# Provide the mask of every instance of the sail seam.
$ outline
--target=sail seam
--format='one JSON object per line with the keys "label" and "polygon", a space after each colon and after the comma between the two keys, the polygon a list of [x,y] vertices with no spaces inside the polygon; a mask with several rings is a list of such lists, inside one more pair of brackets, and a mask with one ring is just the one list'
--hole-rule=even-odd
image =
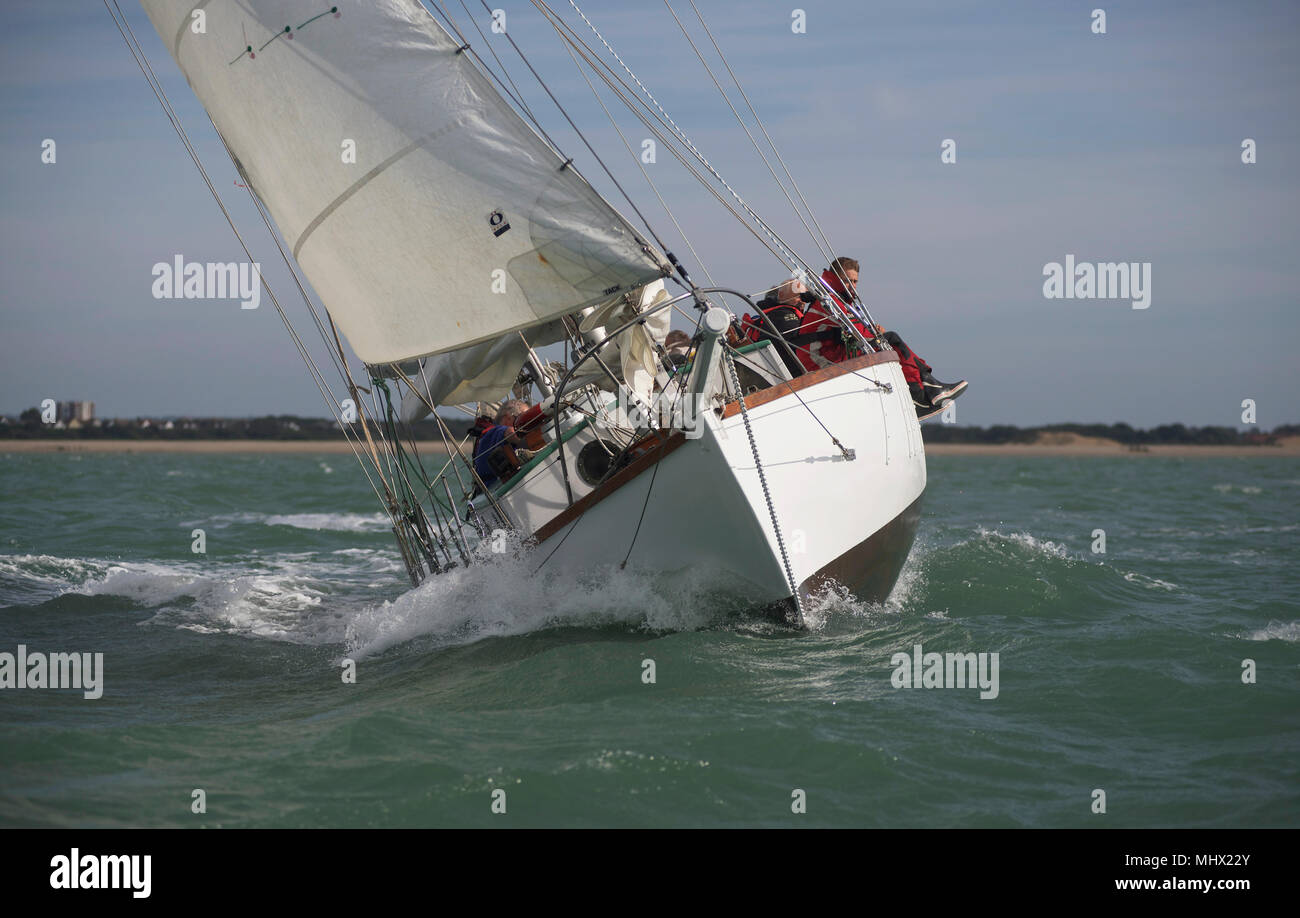
{"label": "sail seam", "polygon": [[319,226],[322,222],[363,187],[400,159],[454,129],[461,127],[462,123],[459,119],[449,123],[409,144],[374,167],[325,207],[305,228],[294,245],[293,256],[298,259],[300,250],[307,239]]}
{"label": "sail seam", "polygon": [[202,8],[208,4],[211,0],[200,0],[200,2],[193,6],[182,18],[173,45],[173,56],[179,63],[179,51],[180,45],[187,31],[187,27],[192,21],[194,12]]}

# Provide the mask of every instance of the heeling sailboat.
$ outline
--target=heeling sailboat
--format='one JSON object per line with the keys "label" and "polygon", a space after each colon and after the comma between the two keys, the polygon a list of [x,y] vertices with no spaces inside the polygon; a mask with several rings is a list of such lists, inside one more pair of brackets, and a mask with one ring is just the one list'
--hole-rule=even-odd
{"label": "heeling sailboat", "polygon": [[[732,306],[763,315],[742,292],[696,285],[648,224],[643,234],[591,186],[532,118],[532,125],[492,86],[492,76],[531,119],[526,103],[477,52],[444,10],[449,30],[415,0],[377,0],[328,6],[312,0],[141,0],[155,28],[207,111],[266,223],[279,229],[285,263],[308,277],[329,314],[323,320],[298,285],[360,415],[349,425],[298,335],[295,339],[384,504],[413,582],[483,556],[475,544],[509,529],[534,543],[538,565],[579,572],[629,564],[664,575],[705,566],[728,588],[754,604],[801,607],[801,597],[834,580],[869,600],[883,600],[893,588],[916,533],[927,472],[919,427],[895,351],[860,330],[873,324],[862,303],[830,304],[856,357],[791,378],[794,344],[778,337],[749,343],[734,336]],[[456,460],[454,440],[435,408],[502,397],[521,384],[539,390],[528,441],[534,455],[506,480],[486,486],[472,464]],[[700,163],[741,206],[731,211],[769,251],[813,282],[817,275],[726,183],[615,54],[653,109],[541,0],[533,0],[572,51],[725,203],[690,160]],[[431,413],[454,455],[428,471],[408,425]],[[208,176],[114,0],[109,9],[203,176]],[[690,359],[680,367],[665,360],[664,338],[674,313],[693,325]],[[547,365],[534,348],[564,341],[566,361]],[[365,383],[356,382],[342,338],[365,367]]]}

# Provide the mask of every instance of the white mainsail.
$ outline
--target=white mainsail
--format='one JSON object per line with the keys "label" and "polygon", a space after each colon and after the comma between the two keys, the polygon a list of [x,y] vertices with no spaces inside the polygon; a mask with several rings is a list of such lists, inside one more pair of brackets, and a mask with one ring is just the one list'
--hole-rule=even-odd
{"label": "white mainsail", "polygon": [[142,5],[342,333],[363,362],[391,363],[497,339],[645,284],[667,273],[664,259],[521,119],[418,0],[362,0],[330,6],[319,0],[142,0]]}

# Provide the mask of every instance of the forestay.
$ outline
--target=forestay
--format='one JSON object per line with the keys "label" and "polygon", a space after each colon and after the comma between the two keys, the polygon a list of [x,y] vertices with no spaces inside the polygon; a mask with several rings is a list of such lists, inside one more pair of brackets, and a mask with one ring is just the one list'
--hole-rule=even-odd
{"label": "forestay", "polygon": [[342,333],[365,363],[384,364],[462,347],[549,320],[665,275],[665,260],[518,115],[418,0],[370,0],[331,6],[316,0],[142,0],[143,6]]}

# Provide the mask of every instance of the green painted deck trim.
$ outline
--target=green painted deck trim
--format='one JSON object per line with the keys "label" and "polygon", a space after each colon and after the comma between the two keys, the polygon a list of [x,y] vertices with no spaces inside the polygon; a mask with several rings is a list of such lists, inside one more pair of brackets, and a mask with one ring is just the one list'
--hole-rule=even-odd
{"label": "green painted deck trim", "polygon": [[[553,453],[557,447],[557,442],[553,441],[541,450],[530,460],[521,467],[515,476],[493,490],[494,496],[498,498],[503,496]],[[585,417],[567,431],[563,432],[559,441],[561,443],[566,442],[590,424],[590,417]]]}
{"label": "green painted deck trim", "polygon": [[768,339],[764,339],[757,342],[752,342],[739,348],[735,349],[737,354],[746,354],[772,345],[772,341]]}
{"label": "green painted deck trim", "polygon": [[[752,342],[735,349],[736,355],[744,355],[771,346],[773,342],[769,339],[765,339],[757,342]],[[675,370],[678,373],[688,373],[693,366],[693,362],[683,364]]]}

